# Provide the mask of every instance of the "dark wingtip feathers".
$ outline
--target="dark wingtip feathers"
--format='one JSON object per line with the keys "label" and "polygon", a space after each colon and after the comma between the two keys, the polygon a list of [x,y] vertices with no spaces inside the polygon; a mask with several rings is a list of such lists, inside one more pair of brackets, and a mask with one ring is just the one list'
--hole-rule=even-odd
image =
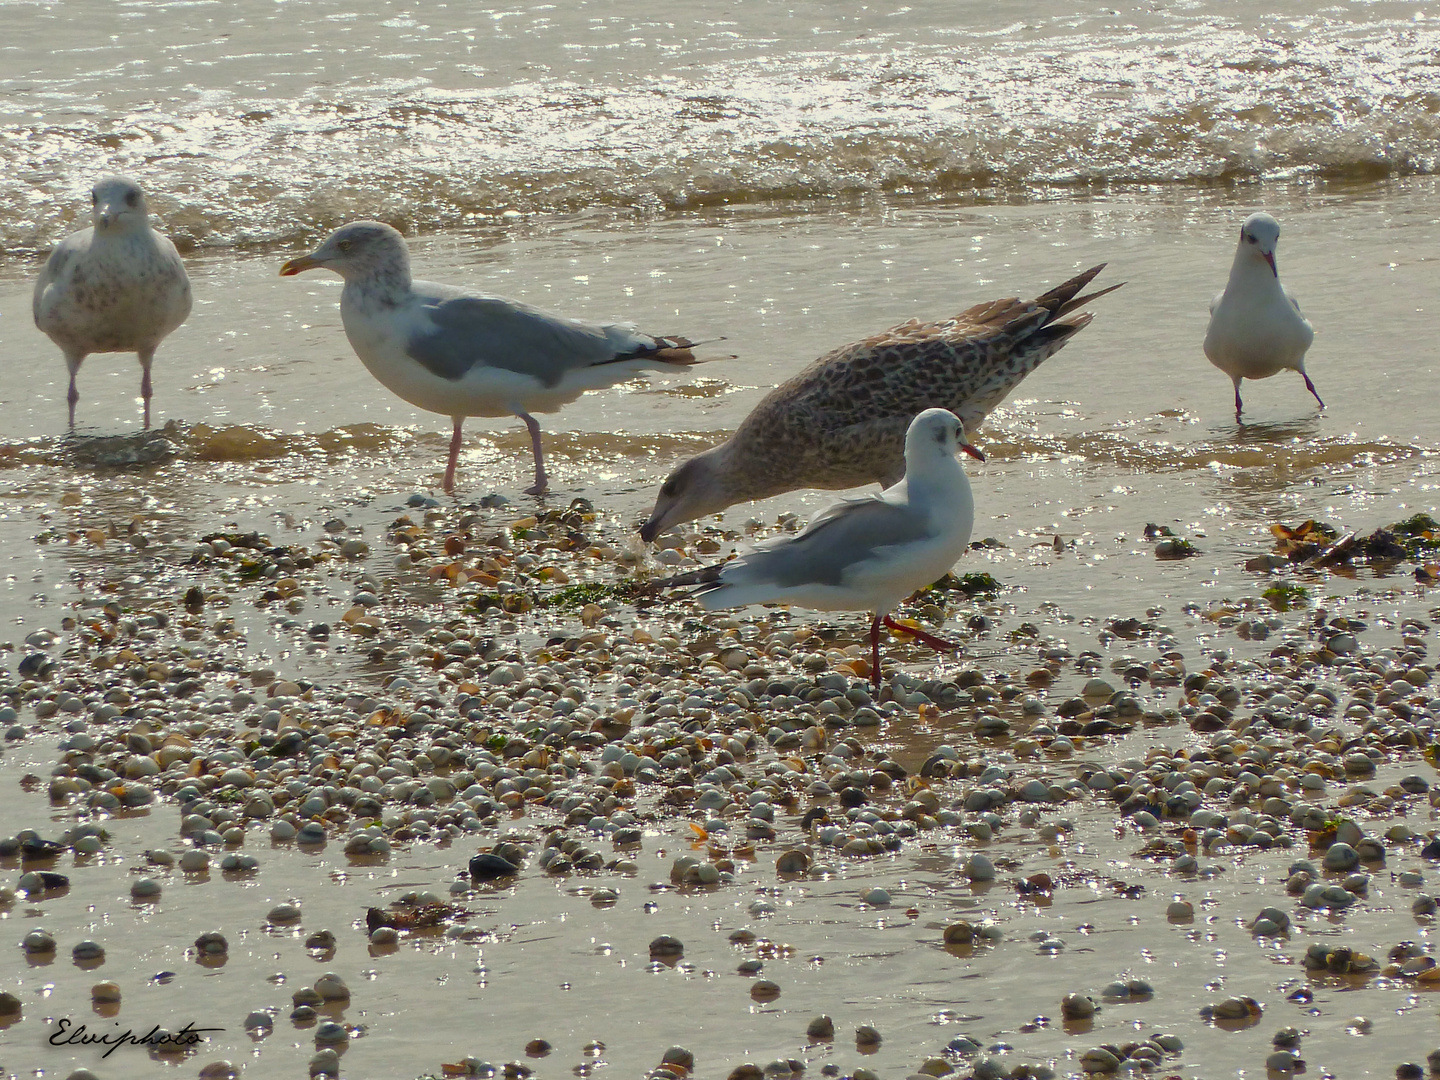
{"label": "dark wingtip feathers", "polygon": [[717,585],[722,570],[726,563],[721,562],[650,583],[655,590],[694,586],[700,586],[697,592],[709,591],[704,587]]}
{"label": "dark wingtip feathers", "polygon": [[1098,298],[1123,286],[1124,282],[1083,296],[1077,295],[1108,265],[1102,263],[1079,274],[1039,297],[1036,301],[1036,305],[1052,310],[1054,319],[1063,316]]}
{"label": "dark wingtip feathers", "polygon": [[735,356],[697,358],[693,352],[693,348],[725,340],[724,336],[697,342],[682,336],[655,336],[653,346],[639,349],[613,357],[609,362],[616,362],[638,359],[652,359],[657,361],[682,367],[686,367],[708,362],[715,359],[734,359]]}
{"label": "dark wingtip feathers", "polygon": [[1103,289],[1078,297],[1064,304],[1057,312],[1057,316],[1063,316],[1084,306],[1095,300],[1124,286],[1128,282],[1121,282]]}

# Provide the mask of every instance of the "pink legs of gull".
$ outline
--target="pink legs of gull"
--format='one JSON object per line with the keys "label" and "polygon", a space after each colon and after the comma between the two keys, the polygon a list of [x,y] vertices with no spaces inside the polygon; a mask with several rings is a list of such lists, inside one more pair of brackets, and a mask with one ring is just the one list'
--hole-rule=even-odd
{"label": "pink legs of gull", "polygon": [[[141,392],[143,403],[144,428],[148,430],[151,425],[150,409],[152,394],[151,367],[154,351],[140,351],[139,358],[142,368]],[[74,358],[67,354],[66,358],[70,376],[67,397],[69,420],[69,426],[73,431],[75,424],[75,410],[80,397],[76,383],[76,377],[84,355]]]}
{"label": "pink legs of gull", "polygon": [[139,352],[139,358],[142,368],[141,392],[143,401],[144,427],[147,431],[151,425],[150,409],[152,394],[151,369],[151,363],[153,359],[153,350],[143,351]]}
{"label": "pink legs of gull", "polygon": [[[544,494],[548,489],[548,480],[543,464],[540,429],[537,421],[529,413],[519,412],[517,416],[524,421],[530,434],[535,465],[535,483],[525,490],[526,494],[537,495]],[[447,465],[441,487],[447,494],[453,491],[459,454],[463,443],[462,434],[463,416],[453,417],[453,433],[449,448]],[[70,393],[74,394],[73,375]],[[148,428],[148,397],[147,393],[147,424]],[[72,426],[74,401],[72,397]],[[146,379],[148,385],[148,367]]]}
{"label": "pink legs of gull", "polygon": [[535,480],[533,485],[525,490],[525,494],[538,495],[545,494],[548,489],[548,479],[543,464],[540,429],[538,423],[529,413],[519,412],[518,417],[524,421],[530,433],[535,467]]}
{"label": "pink legs of gull", "polygon": [[453,491],[458,458],[462,443],[462,426],[465,418],[458,416],[453,418],[453,433],[449,448],[447,465],[442,484],[442,490],[448,494]]}
{"label": "pink legs of gull", "polygon": [[880,628],[882,624],[891,630],[911,636],[937,651],[958,651],[961,645],[935,636],[919,629],[896,622],[889,614],[876,616],[872,621],[870,633],[872,657],[872,681],[878,694],[881,685],[880,644]]}

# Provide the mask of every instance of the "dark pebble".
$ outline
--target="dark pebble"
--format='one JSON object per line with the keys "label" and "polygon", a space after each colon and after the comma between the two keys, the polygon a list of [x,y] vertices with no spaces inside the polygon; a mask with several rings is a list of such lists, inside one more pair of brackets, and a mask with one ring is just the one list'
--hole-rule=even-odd
{"label": "dark pebble", "polygon": [[472,882],[487,881],[514,875],[519,872],[519,867],[502,857],[488,853],[480,853],[471,858],[468,865],[469,878]]}

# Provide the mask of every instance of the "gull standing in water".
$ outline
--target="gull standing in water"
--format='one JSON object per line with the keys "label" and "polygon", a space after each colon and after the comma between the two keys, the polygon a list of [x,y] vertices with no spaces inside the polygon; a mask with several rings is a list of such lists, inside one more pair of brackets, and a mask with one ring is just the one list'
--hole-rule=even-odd
{"label": "gull standing in water", "polygon": [[345,281],[341,297],[341,320],[352,347],[371,374],[398,396],[421,409],[452,417],[454,427],[442,488],[453,489],[465,417],[515,415],[527,425],[531,438],[536,478],[526,494],[543,494],[548,488],[538,424],[530,412],[552,412],[590,390],[611,386],[652,368],[682,369],[697,363],[686,338],[645,335],[629,324],[598,325],[549,314],[522,303],[446,285],[412,279],[407,244],[399,232],[382,222],[358,221],[336,230],[315,252],[287,261],[280,270],[282,277],[321,267],[336,271]]}
{"label": "gull standing in water", "polygon": [[1031,302],[1010,298],[979,304],[947,320],[928,324],[913,320],[830,352],[766,395],[725,442],[682,463],[664,482],[640,537],[647,543],[669,528],[742,502],[766,498],[799,488],[843,489],[878,482],[884,487],[894,484],[905,471],[905,436],[913,417],[929,407],[947,407],[971,432],[1030,373],[1091,321],[1093,315],[1078,309],[1120,285],[1078,296],[1104,265],[1087,270]]}
{"label": "gull standing in water", "polygon": [[1285,369],[1298,371],[1321,408],[1325,406],[1304,367],[1304,357],[1314,338],[1313,329],[1279,279],[1275,256],[1280,230],[1278,222],[1270,215],[1262,212],[1251,215],[1244,221],[1226,288],[1211,301],[1209,326],[1204,342],[1204,352],[1212,364],[1230,376],[1234,384],[1236,421],[1240,423],[1242,408],[1240,385],[1242,379],[1265,379]]}
{"label": "gull standing in water", "polygon": [[905,474],[899,482],[874,495],[841,501],[820,512],[799,534],[763,544],[744,556],[658,583],[664,587],[698,585],[693,594],[709,610],[761,603],[781,603],[822,610],[866,610],[874,613],[870,628],[872,680],[878,692],[881,680],[879,644],[880,625],[914,636],[937,650],[954,650],[958,645],[894,621],[889,614],[907,595],[942,578],[967,549],[975,517],[970,484],[955,454],[960,450],[983,462],[983,454],[967,442],[963,423],[948,410],[933,408],[921,412],[908,426],[904,447]]}
{"label": "gull standing in water", "polygon": [[145,428],[150,428],[151,364],[159,343],[186,320],[192,305],[191,285],[173,242],[151,229],[145,196],[139,185],[126,177],[113,176],[101,179],[92,189],[92,227],[69,235],[56,246],[37,280],[33,298],[34,323],[62,349],[69,371],[68,403],[70,428],[74,427],[78,391],[75,378],[86,355],[97,352],[136,352],[143,371],[141,386]]}

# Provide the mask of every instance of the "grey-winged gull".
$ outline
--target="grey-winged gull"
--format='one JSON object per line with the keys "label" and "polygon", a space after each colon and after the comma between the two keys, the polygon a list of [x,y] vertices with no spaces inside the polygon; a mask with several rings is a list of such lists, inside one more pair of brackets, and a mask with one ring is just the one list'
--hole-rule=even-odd
{"label": "grey-winged gull", "polygon": [[1275,254],[1280,232],[1279,223],[1270,214],[1254,213],[1244,221],[1226,288],[1212,299],[1211,316],[1203,348],[1210,362],[1231,377],[1234,385],[1236,420],[1240,423],[1242,408],[1240,385],[1242,379],[1265,379],[1287,369],[1298,371],[1321,408],[1325,406],[1304,367],[1304,357],[1314,338],[1314,330],[1278,277]]}
{"label": "grey-winged gull", "polygon": [[1103,264],[1082,273],[1030,303],[1011,298],[980,304],[940,323],[910,321],[828,353],[766,395],[725,442],[682,463],[665,481],[640,535],[647,543],[669,528],[744,501],[763,499],[802,487],[842,489],[878,481],[883,487],[895,483],[905,470],[903,450],[907,428],[917,414],[934,405],[952,410],[971,431],[1033,370],[1091,321],[1092,315],[1077,309],[1119,285],[1084,296],[1076,296],[1103,268]]}
{"label": "grey-winged gull", "polygon": [[870,628],[872,678],[878,691],[880,683],[879,635],[881,625],[916,637],[935,649],[955,649],[957,645],[894,621],[889,614],[907,595],[942,578],[966,550],[973,527],[974,507],[970,484],[955,454],[961,450],[982,461],[985,457],[967,441],[961,421],[950,411],[933,407],[918,414],[908,426],[904,447],[905,472],[901,481],[874,495],[844,500],[821,511],[799,534],[763,544],[744,556],[658,583],[664,587],[699,585],[693,594],[709,610],[761,603],[783,603],[821,610],[866,610],[874,613]]}
{"label": "grey-winged gull", "polygon": [[342,322],[351,345],[370,373],[398,396],[421,409],[450,416],[454,424],[443,488],[452,491],[465,417],[515,415],[526,424],[531,437],[536,480],[526,493],[539,495],[548,489],[539,427],[531,412],[552,412],[589,390],[612,386],[650,368],[680,369],[696,363],[688,338],[645,335],[629,324],[598,325],[547,313],[522,303],[442,284],[412,280],[407,245],[398,230],[381,223],[360,220],[337,229],[315,252],[286,262],[279,272],[287,277],[317,267],[332,269],[345,280],[340,302]]}
{"label": "grey-winged gull", "polygon": [[145,196],[139,185],[126,177],[112,176],[99,180],[92,189],[92,227],[69,235],[56,246],[36,282],[33,300],[34,323],[62,349],[70,374],[68,393],[69,423],[73,429],[78,395],[76,376],[85,356],[98,352],[136,352],[142,368],[141,394],[144,402],[144,426],[150,427],[151,365],[158,344],[185,321],[192,307],[191,287],[182,262],[171,240],[151,229]]}

